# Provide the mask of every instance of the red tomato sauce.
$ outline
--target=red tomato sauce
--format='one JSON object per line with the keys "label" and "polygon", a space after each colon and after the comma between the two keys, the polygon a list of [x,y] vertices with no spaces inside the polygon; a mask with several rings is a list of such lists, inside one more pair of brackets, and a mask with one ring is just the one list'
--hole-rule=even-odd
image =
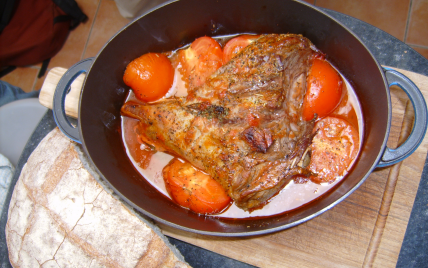
{"label": "red tomato sauce", "polygon": [[140,168],[146,169],[149,165],[152,155],[156,152],[144,144],[140,137],[141,131],[139,125],[139,121],[131,118],[123,117],[121,122],[123,122],[122,127],[124,135],[123,137],[130,157],[137,163]]}

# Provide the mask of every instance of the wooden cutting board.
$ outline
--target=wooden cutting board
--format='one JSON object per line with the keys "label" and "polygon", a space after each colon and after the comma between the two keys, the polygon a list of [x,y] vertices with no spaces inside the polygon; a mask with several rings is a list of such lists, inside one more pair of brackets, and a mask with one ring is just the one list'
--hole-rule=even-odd
{"label": "wooden cutting board", "polygon": [[[408,158],[392,167],[377,169],[373,172],[362,186],[342,202],[330,210],[311,220],[290,229],[271,234],[245,238],[211,237],[179,230],[159,223],[164,234],[238,260],[260,267],[366,267],[395,267],[421,177],[428,148],[428,137],[425,138],[418,149]],[[413,108],[405,93],[397,87],[392,87],[391,96],[393,114],[391,133],[387,144],[391,149],[404,140],[410,131],[413,123]],[[54,88],[65,69],[55,67],[48,75],[39,97],[41,104],[51,108]],[[71,92],[66,99],[66,110],[68,114],[77,116],[78,98],[84,75],[73,83]],[[428,77],[403,70],[397,70],[408,76],[420,89],[428,100]]]}

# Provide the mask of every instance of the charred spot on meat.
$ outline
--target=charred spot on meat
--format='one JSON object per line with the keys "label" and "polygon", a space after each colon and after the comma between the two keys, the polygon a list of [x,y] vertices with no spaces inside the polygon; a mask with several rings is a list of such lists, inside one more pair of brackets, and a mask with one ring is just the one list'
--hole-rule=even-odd
{"label": "charred spot on meat", "polygon": [[314,58],[323,56],[309,40],[300,35],[286,34],[263,35],[245,48],[237,55],[211,75],[203,85],[190,91],[187,97],[166,99],[165,101],[148,104],[125,103],[121,110],[123,115],[139,119],[144,133],[142,139],[160,151],[179,156],[210,175],[219,182],[238,207],[246,211],[250,211],[261,208],[291,180],[296,176],[303,177],[311,174],[308,170],[298,165],[311,142],[313,136],[314,120],[306,121],[302,119],[302,105],[306,90],[306,78]]}
{"label": "charred spot on meat", "polygon": [[253,151],[256,151],[266,153],[268,148],[272,145],[272,136],[269,130],[269,129],[262,130],[256,127],[250,126],[252,127],[250,127],[243,131],[243,139],[249,144]]}

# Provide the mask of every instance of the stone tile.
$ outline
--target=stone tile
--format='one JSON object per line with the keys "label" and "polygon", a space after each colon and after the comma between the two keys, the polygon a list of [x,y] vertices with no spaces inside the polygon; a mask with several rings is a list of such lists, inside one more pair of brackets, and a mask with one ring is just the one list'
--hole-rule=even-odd
{"label": "stone tile", "polygon": [[127,24],[129,23],[129,20],[121,16],[117,7],[114,1],[110,0],[101,0],[99,10],[95,19],[94,25],[92,29],[88,44],[83,56],[85,58],[92,57],[97,55],[99,51],[112,36]]}
{"label": "stone tile", "polygon": [[45,75],[40,78],[37,78],[36,76],[36,80],[33,87],[33,90],[40,90],[47,75],[50,69],[48,69],[45,74]]}
{"label": "stone tile", "polygon": [[85,23],[81,24],[75,29],[71,31],[63,47],[59,52],[59,53],[52,58],[49,65],[49,68],[57,67],[61,67],[68,68],[82,59],[83,53],[88,40],[93,22],[96,15],[100,0],[77,0],[78,5],[82,10],[88,17],[88,19]]}
{"label": "stone tile", "polygon": [[413,0],[412,5],[406,41],[406,43],[422,46],[428,46],[428,0]]}
{"label": "stone tile", "polygon": [[427,59],[428,59],[428,47],[425,48],[412,46],[410,44],[410,46],[424,57]]}
{"label": "stone tile", "polygon": [[19,67],[12,72],[4,76],[1,80],[5,81],[15,86],[20,87],[23,91],[27,92],[31,92],[33,90],[33,86],[35,82],[39,69],[35,67]]}
{"label": "stone tile", "polygon": [[361,0],[357,1],[353,0],[316,0],[315,4],[321,7],[330,9],[352,16],[375,26],[394,36],[402,41],[404,40],[407,18],[411,0],[391,0],[387,1],[383,0]]}

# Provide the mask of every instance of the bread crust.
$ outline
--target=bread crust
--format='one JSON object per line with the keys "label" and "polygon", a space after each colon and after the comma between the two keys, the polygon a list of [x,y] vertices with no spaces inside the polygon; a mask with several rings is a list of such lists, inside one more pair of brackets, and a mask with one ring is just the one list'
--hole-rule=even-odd
{"label": "bread crust", "polygon": [[184,260],[180,253],[170,244],[155,225],[138,215],[114,196],[111,191],[100,184],[83,155],[78,145],[68,139],[56,128],[45,137],[34,151],[23,168],[14,190],[9,207],[6,234],[10,262],[15,267],[37,267],[41,266],[52,267],[190,267]]}

